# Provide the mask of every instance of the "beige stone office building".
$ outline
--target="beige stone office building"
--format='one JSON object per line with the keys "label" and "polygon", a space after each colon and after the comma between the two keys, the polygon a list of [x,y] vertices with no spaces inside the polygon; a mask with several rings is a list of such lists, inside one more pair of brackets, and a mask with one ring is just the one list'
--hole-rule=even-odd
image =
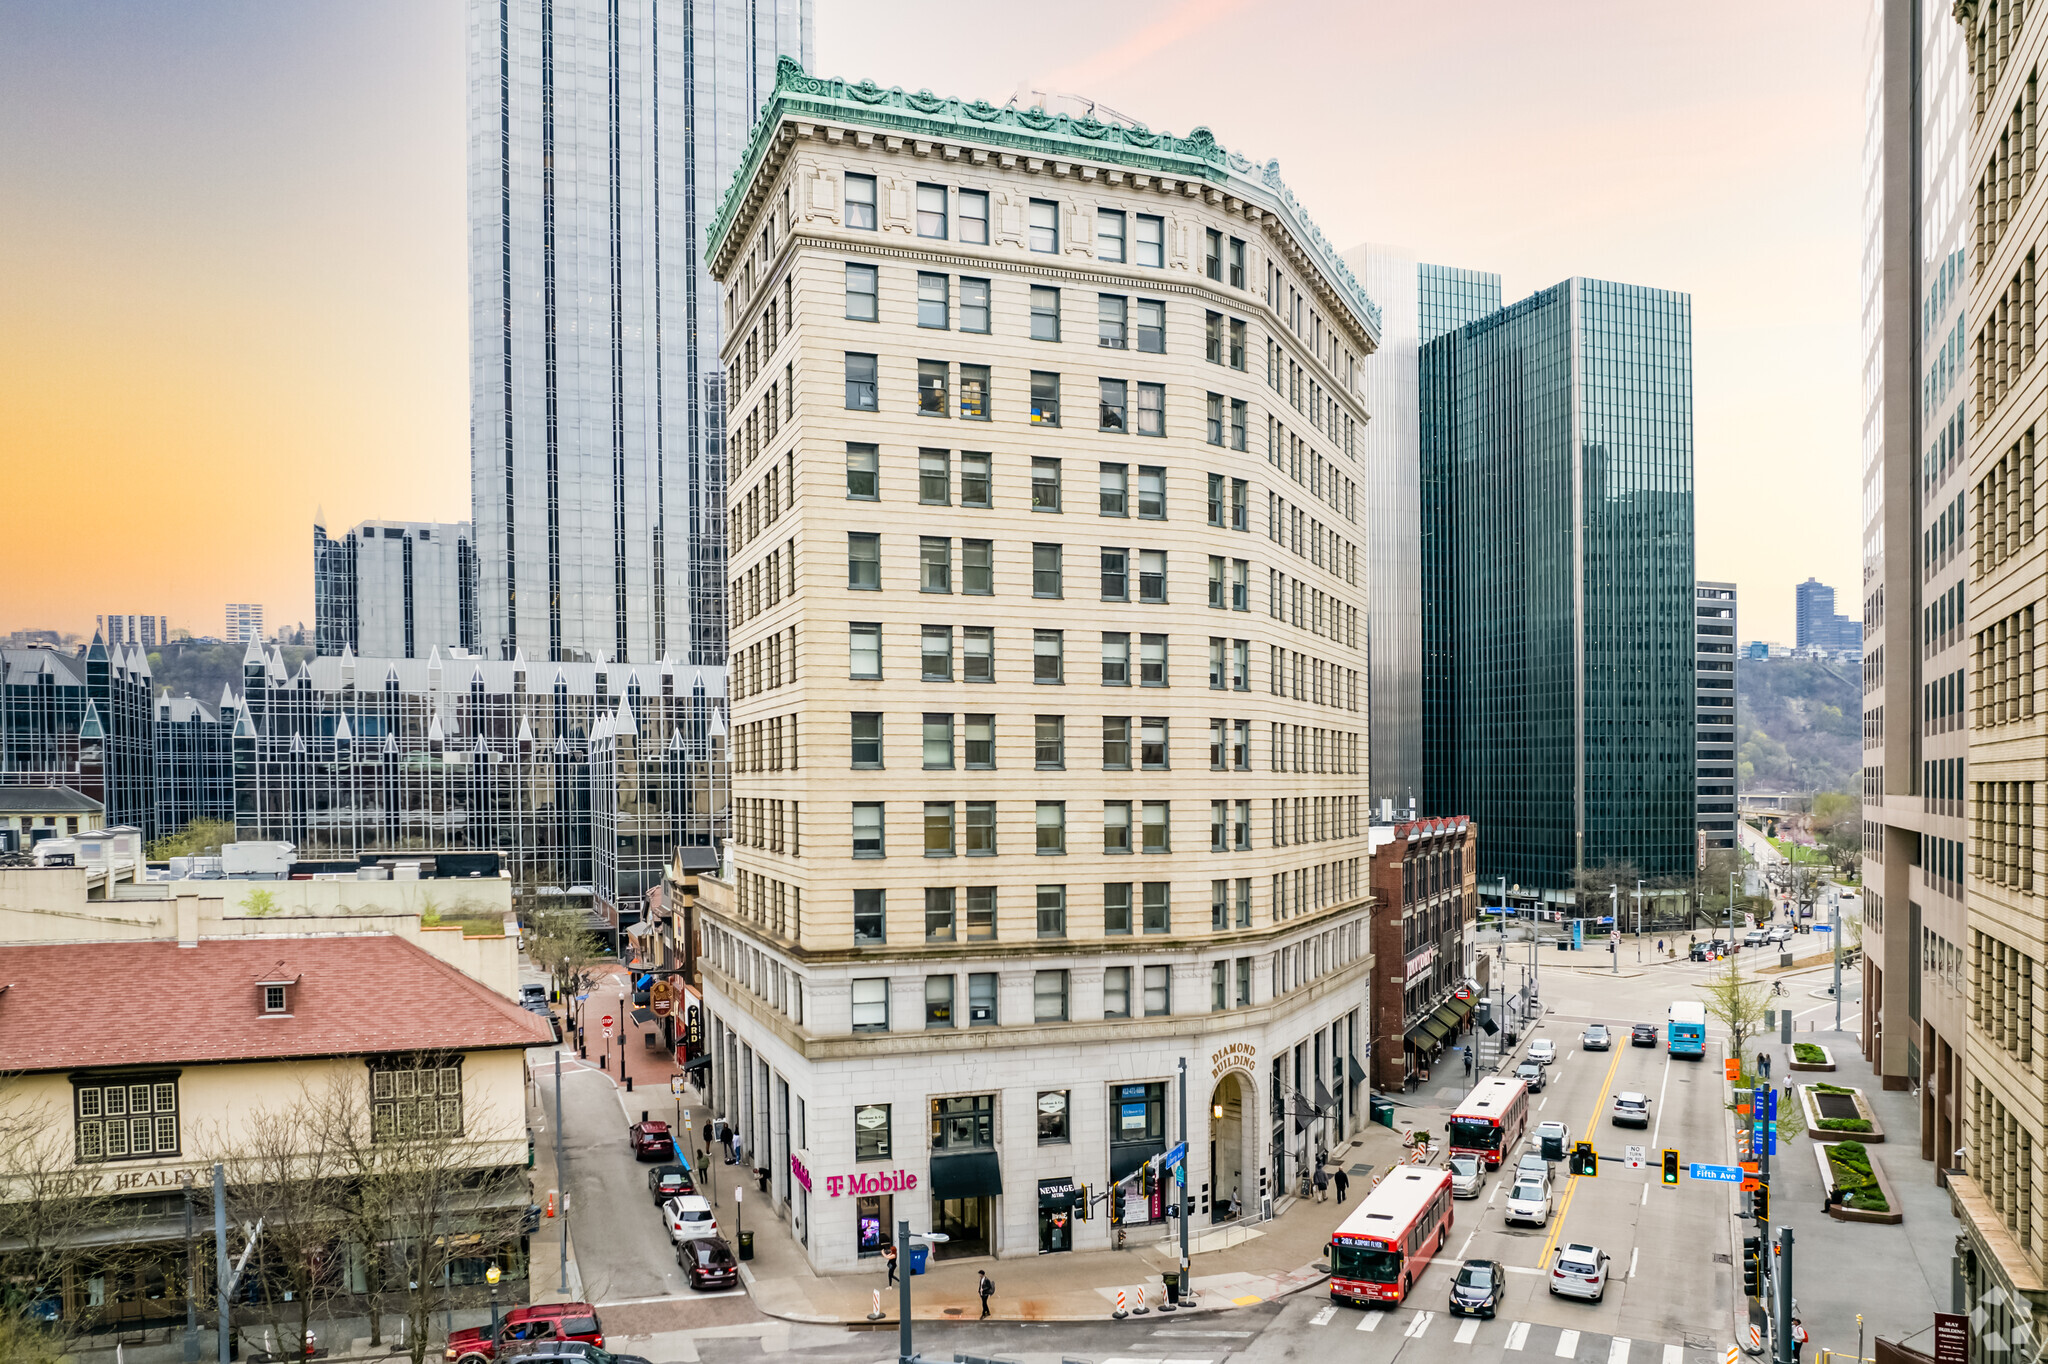
{"label": "beige stone office building", "polygon": [[1196,1231],[1238,1205],[1249,1218],[1358,1126],[1368,1034],[1366,594],[1357,362],[1377,344],[1378,312],[1278,178],[1213,143],[1070,115],[813,79],[785,59],[735,190],[710,228],[713,271],[724,289],[731,420],[729,498],[735,853],[726,875],[703,882],[703,969],[713,1092],[819,1269],[854,1270],[904,1221],[950,1236],[940,1254],[1020,1256],[1164,1235],[1163,1201],[1126,1189],[1077,1220],[1077,1189],[1102,1194],[1188,1131]]}
{"label": "beige stone office building", "polygon": [[1973,1323],[1972,1358],[2033,1359],[2048,1336],[2048,1230],[2038,1212],[2048,1179],[2048,1085],[2040,1043],[2048,925],[2035,858],[2041,840],[2038,796],[2047,777],[2036,626],[2048,587],[2048,543],[2040,537],[2036,446],[2048,431],[2048,370],[2040,364],[2035,333],[2035,259],[2048,241],[2048,203],[2035,176],[2036,92],[2040,67],[2048,60],[2048,17],[2032,6],[1964,0],[1955,8],[1969,76],[1961,111],[1969,136],[1959,184],[1967,244],[1965,331],[1969,360],[1967,468],[1957,502],[1967,534],[1967,609],[1957,631],[1967,657],[1968,942],[1962,945],[1970,988],[1962,1178],[1950,1180],[1967,1229],[1961,1266]]}

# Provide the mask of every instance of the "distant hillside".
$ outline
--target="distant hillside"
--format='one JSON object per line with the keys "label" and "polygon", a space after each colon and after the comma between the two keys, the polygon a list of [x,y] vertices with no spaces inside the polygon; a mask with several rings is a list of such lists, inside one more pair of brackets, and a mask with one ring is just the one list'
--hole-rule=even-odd
{"label": "distant hillside", "polygon": [[1861,764],[1861,680],[1856,666],[1805,659],[1738,660],[1737,664],[1739,789],[1745,791],[1761,788],[1811,792],[1856,791]]}
{"label": "distant hillside", "polygon": [[[188,643],[173,643],[147,655],[156,693],[161,694],[167,689],[172,696],[190,695],[211,709],[218,705],[224,683],[238,695],[243,691],[241,668],[245,650],[243,645]],[[311,647],[280,646],[287,668],[293,671],[314,653]]]}

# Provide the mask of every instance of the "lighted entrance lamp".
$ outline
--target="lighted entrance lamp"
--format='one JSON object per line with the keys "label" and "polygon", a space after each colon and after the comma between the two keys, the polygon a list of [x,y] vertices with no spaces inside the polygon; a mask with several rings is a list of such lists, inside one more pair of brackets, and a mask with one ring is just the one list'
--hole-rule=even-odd
{"label": "lighted entrance lamp", "polygon": [[1212,1104],[1212,1116],[1216,1119],[1221,1119],[1224,1115],[1224,1107],[1220,1102]]}

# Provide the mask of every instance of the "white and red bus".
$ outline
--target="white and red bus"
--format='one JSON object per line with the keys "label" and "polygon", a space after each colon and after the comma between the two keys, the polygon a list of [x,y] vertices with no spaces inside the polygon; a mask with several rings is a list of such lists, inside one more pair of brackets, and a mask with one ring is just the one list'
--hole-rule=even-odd
{"label": "white and red bus", "polygon": [[1495,1076],[1482,1081],[1450,1116],[1446,1140],[1451,1154],[1469,1154],[1479,1157],[1487,1169],[1499,1168],[1504,1155],[1516,1149],[1522,1141],[1528,1122],[1528,1097],[1526,1084],[1518,1079]]}
{"label": "white and red bus", "polygon": [[1398,1166],[1391,1169],[1332,1236],[1330,1251],[1332,1268],[1331,1295],[1335,1302],[1398,1305],[1435,1255],[1441,1252],[1454,1219],[1450,1171],[1442,1168]]}

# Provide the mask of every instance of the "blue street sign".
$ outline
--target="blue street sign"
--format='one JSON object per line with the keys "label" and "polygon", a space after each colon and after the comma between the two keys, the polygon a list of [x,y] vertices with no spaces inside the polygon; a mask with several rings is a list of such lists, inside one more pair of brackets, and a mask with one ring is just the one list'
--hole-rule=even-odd
{"label": "blue street sign", "polygon": [[1776,1090],[1771,1090],[1768,1094],[1767,1115],[1774,1125],[1778,1115],[1778,1094]]}
{"label": "blue street sign", "polygon": [[1817,923],[1812,926],[1810,931],[1818,933],[1830,933],[1834,931],[1833,925]]}
{"label": "blue street sign", "polygon": [[1180,1142],[1161,1157],[1160,1164],[1161,1169],[1172,1168],[1184,1161],[1188,1148],[1186,1142]]}
{"label": "blue street sign", "polygon": [[1688,1166],[1689,1178],[1716,1182],[1741,1183],[1745,1176],[1740,1166],[1709,1165],[1705,1164],[1693,1163]]}

